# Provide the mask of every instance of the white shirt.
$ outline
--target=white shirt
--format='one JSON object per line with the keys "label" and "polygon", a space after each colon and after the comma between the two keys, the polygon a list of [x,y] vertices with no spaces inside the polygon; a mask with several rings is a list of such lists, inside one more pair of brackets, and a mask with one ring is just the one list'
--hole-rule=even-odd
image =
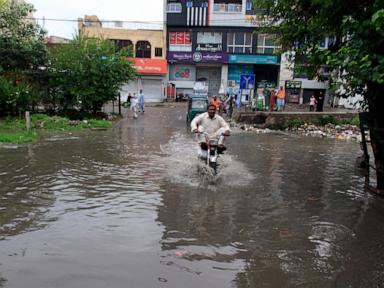
{"label": "white shirt", "polygon": [[224,131],[222,132],[229,131],[230,131],[229,125],[226,122],[222,117],[216,114],[213,118],[209,118],[208,112],[199,115],[194,118],[191,123],[191,131],[193,132],[198,126],[202,126],[204,128],[204,132],[205,132],[209,134],[215,134],[220,128],[224,128],[220,130]]}

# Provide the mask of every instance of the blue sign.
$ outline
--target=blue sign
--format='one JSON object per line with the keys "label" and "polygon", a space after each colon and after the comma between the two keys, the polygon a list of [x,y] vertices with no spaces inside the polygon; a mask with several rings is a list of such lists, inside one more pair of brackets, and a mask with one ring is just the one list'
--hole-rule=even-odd
{"label": "blue sign", "polygon": [[239,54],[230,54],[229,57],[228,63],[232,63],[253,64],[278,64],[278,60],[277,56],[273,55],[251,55],[243,54],[245,55]]}
{"label": "blue sign", "polygon": [[253,74],[253,69],[254,69],[253,65],[244,65],[240,64],[236,65],[233,64],[228,66],[228,80],[234,81],[237,84],[235,85],[239,85],[240,81],[240,75],[245,74]]}
{"label": "blue sign", "polygon": [[244,75],[240,75],[240,89],[254,89],[255,85],[255,75],[253,74],[242,74]]}

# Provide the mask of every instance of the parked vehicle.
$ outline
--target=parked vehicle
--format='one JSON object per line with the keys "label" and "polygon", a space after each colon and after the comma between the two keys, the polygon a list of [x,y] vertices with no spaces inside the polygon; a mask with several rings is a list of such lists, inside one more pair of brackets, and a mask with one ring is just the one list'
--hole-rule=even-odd
{"label": "parked vehicle", "polygon": [[186,122],[189,123],[193,120],[193,118],[202,113],[206,112],[208,108],[208,97],[197,94],[195,95],[194,95],[188,99],[188,106],[186,116]]}

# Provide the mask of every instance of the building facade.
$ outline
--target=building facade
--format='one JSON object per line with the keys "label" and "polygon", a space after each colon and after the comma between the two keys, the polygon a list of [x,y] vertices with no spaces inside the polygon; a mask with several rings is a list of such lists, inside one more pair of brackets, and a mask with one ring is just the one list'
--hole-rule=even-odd
{"label": "building facade", "polygon": [[159,102],[164,100],[164,85],[166,81],[167,69],[167,62],[165,58],[165,47],[164,36],[162,26],[154,27],[151,29],[134,29],[127,27],[126,23],[120,21],[108,22],[100,21],[97,16],[85,16],[84,19],[79,19],[78,24],[79,32],[88,37],[108,39],[114,43],[118,49],[127,48],[132,54],[130,59],[134,64],[138,75],[137,78],[124,85],[121,90],[121,95],[123,100],[127,99],[128,94],[136,94],[142,89],[145,96],[145,102]]}
{"label": "building facade", "polygon": [[166,26],[166,39],[168,70],[168,82],[176,86],[177,93],[192,94],[194,81],[205,81],[209,84],[208,89],[209,95],[237,94],[242,93],[245,102],[251,97],[265,88],[270,89],[277,89],[280,67],[280,56],[276,54],[277,50],[272,36],[258,33],[258,27],[264,24],[265,20],[252,5],[252,0],[164,0],[164,6]]}

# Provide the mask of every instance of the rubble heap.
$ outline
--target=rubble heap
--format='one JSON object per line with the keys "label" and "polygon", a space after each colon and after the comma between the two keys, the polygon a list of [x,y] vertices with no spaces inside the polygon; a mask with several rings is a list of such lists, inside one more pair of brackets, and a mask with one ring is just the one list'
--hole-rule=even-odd
{"label": "rubble heap", "polygon": [[[361,136],[359,127],[354,125],[346,124],[339,125],[331,124],[327,124],[323,126],[318,126],[311,124],[303,123],[305,124],[295,127],[290,127],[283,130],[287,132],[307,136],[317,137],[324,138],[331,138],[341,140],[348,140],[361,141]],[[260,128],[260,125],[250,124],[236,123],[234,126],[244,131],[250,132],[263,133],[270,133],[275,131],[267,128]]]}

